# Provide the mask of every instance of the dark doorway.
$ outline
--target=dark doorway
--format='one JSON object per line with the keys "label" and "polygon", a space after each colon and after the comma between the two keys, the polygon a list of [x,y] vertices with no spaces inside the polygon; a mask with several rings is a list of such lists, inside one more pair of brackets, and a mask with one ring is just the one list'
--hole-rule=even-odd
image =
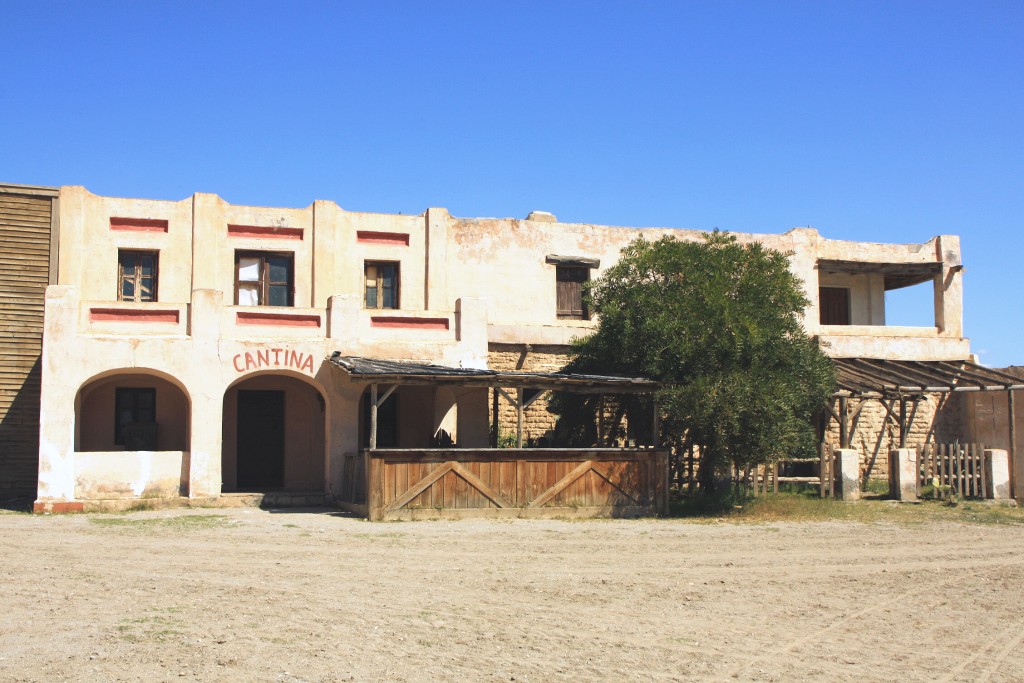
{"label": "dark doorway", "polygon": [[819,287],[819,299],[820,325],[851,325],[850,306],[850,291],[847,287]]}
{"label": "dark doorway", "polygon": [[237,433],[237,487],[242,490],[257,490],[282,488],[284,484],[284,406],[285,392],[277,390],[238,390]]}

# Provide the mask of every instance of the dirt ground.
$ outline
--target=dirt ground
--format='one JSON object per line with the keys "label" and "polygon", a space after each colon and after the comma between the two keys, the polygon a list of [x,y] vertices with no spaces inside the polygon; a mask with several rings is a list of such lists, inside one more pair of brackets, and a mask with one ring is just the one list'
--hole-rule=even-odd
{"label": "dirt ground", "polygon": [[0,681],[647,681],[693,680],[1024,681],[1024,526],[977,526],[941,522],[910,526],[851,522],[744,524],[671,520],[601,521],[515,520],[375,524],[329,512],[239,509],[142,512],[119,515],[36,516],[0,513]]}

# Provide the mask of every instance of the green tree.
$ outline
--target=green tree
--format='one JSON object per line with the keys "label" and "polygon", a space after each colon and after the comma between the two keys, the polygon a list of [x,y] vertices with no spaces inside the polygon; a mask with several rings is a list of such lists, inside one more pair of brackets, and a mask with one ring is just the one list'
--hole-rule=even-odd
{"label": "green tree", "polygon": [[[813,455],[815,447],[813,417],[834,388],[834,373],[831,362],[802,328],[801,315],[808,302],[799,279],[789,270],[787,255],[756,243],[740,244],[733,235],[716,231],[695,242],[665,237],[654,242],[639,238],[624,249],[619,261],[589,287],[590,302],[600,319],[595,333],[574,343],[566,371],[573,372],[651,377],[665,384],[657,394],[662,416],[662,444],[696,444],[701,451],[700,483],[705,490],[713,490],[715,480],[733,464],[742,470],[782,458]],[[594,441],[596,400],[580,402],[562,394],[552,402],[560,420],[556,433],[571,442]],[[614,425],[616,416],[626,414],[635,425],[650,424],[650,406],[626,397],[604,405],[605,420]]]}

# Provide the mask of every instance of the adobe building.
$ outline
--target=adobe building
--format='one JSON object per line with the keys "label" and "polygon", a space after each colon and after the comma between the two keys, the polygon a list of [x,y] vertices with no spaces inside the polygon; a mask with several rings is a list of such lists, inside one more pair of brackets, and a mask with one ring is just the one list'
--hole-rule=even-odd
{"label": "adobe building", "polygon": [[[569,341],[596,326],[581,297],[582,283],[603,273],[636,236],[701,240],[701,231],[560,223],[550,214],[535,212],[525,219],[460,219],[437,207],[416,216],[350,212],[327,200],[300,209],[234,206],[209,193],[171,201],[102,197],[71,185],[59,191],[59,260],[55,283],[46,289],[37,497],[36,510],[81,509],[105,501],[218,498],[233,492],[273,491],[337,501],[353,478],[352,458],[371,443],[371,416],[377,447],[424,448],[453,443],[462,449],[487,448],[497,436],[490,422],[497,415],[498,431],[540,438],[552,424],[541,398],[480,382],[396,382],[378,396],[376,383],[343,359],[373,359],[493,373],[551,373],[562,367]],[[791,265],[810,295],[804,324],[832,357],[923,362],[964,361],[971,355],[962,331],[962,269],[958,237],[941,235],[921,244],[875,244],[824,239],[815,229],[797,228],[783,234],[736,235],[791,254]],[[927,328],[886,325],[885,291],[918,283],[931,283],[935,323]],[[912,429],[935,431],[935,406],[914,416]],[[963,430],[959,413],[939,429]],[[883,418],[871,438],[887,430]],[[516,375],[498,378],[512,388]]]}

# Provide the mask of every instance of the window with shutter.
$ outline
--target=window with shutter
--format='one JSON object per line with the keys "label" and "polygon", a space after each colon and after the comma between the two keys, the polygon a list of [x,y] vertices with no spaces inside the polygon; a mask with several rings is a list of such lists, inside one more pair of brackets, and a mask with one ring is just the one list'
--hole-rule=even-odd
{"label": "window with shutter", "polygon": [[589,319],[589,314],[583,294],[584,284],[590,280],[590,268],[583,266],[558,265],[556,271],[557,317],[561,319],[568,319],[585,320]]}

